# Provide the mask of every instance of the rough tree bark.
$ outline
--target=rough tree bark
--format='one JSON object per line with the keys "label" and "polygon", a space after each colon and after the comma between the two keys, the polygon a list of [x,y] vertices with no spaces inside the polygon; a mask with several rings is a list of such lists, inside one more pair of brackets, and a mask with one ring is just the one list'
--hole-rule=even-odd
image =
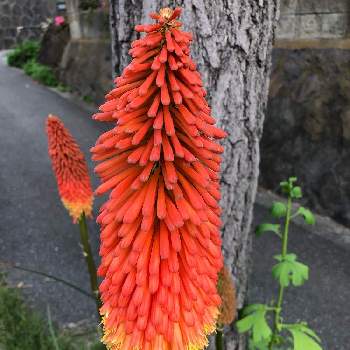
{"label": "rough tree bark", "polygon": [[[137,24],[151,22],[147,15],[164,7],[174,7],[179,6],[183,8],[181,19],[184,24],[184,28],[194,34],[194,41],[192,47],[192,54],[198,64],[208,92],[208,98],[219,126],[228,132],[229,136],[223,143],[225,151],[222,167],[222,189],[223,225],[222,229],[223,249],[226,264],[232,272],[236,284],[239,309],[245,300],[250,262],[252,209],[256,194],[259,169],[259,141],[261,136],[268,91],[271,51],[275,25],[278,15],[278,0],[178,0],[174,1],[160,0],[111,0],[111,18],[112,44],[115,72],[119,75],[130,59],[128,53],[130,42],[137,37],[133,27]],[[233,328],[226,330],[225,347],[230,350],[245,349],[244,338],[237,335]]]}

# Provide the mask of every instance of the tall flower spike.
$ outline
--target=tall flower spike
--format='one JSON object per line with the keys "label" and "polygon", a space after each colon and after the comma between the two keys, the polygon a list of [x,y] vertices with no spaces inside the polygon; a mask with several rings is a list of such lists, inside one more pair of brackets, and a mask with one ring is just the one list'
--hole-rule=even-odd
{"label": "tall flower spike", "polygon": [[49,115],[46,122],[46,129],[48,137],[48,150],[52,163],[53,170],[56,177],[59,192],[62,202],[75,222],[76,223],[84,211],[86,216],[91,216],[93,199],[93,194],[87,167],[84,156],[75,140],[59,118],[53,115]]}
{"label": "tall flower spike", "polygon": [[101,208],[97,221],[101,224],[101,262],[99,273],[104,279],[100,287],[103,304],[101,310],[104,326],[103,341],[110,350],[149,349],[203,349],[207,344],[207,334],[214,331],[220,303],[217,287],[218,273],[223,265],[221,252],[219,193],[219,176],[222,148],[214,139],[224,137],[225,133],[213,125],[215,121],[206,102],[202,81],[190,56],[191,34],[180,30],[181,23],[177,19],[182,10],[166,8],[150,16],[158,22],[152,24],[135,26],[137,31],[146,33],[142,38],[134,41],[129,52],[133,58],[132,62],[125,68],[121,77],[115,78],[116,87],[106,95],[106,101],[94,116],[95,120],[115,122],[114,128],[100,136],[92,150],[94,160],[102,162],[94,169],[103,182],[95,192],[100,195],[111,190],[109,198]]}

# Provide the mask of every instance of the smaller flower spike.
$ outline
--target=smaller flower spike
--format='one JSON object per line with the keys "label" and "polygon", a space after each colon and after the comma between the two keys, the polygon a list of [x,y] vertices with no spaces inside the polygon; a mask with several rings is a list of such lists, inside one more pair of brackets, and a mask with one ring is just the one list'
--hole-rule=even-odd
{"label": "smaller flower spike", "polygon": [[75,224],[83,213],[87,216],[91,218],[93,198],[93,194],[87,167],[84,156],[75,140],[59,118],[53,115],[49,115],[46,122],[46,129],[48,137],[48,150],[52,163],[53,170],[55,174],[60,196],[63,204],[73,219]]}

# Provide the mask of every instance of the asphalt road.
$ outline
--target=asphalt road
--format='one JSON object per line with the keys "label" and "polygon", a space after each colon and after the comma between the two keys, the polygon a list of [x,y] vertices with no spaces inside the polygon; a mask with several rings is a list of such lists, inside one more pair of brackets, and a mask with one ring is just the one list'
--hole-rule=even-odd
{"label": "asphalt road", "polygon": [[[45,119],[49,113],[59,116],[74,136],[86,155],[100,133],[102,129],[100,124],[91,120],[91,113],[43,86],[34,82],[20,70],[7,67],[2,56],[0,60],[0,119],[1,123],[0,134],[0,191],[1,195],[0,208],[1,221],[0,228],[0,260],[12,262],[52,274],[76,284],[89,291],[88,278],[79,243],[79,228],[74,225],[60,201],[47,150],[47,140],[45,130]],[[24,282],[23,290],[29,302],[38,306],[41,312],[45,312],[48,304],[54,318],[61,323],[66,323],[92,320],[95,315],[94,303],[77,292],[57,283],[44,278],[16,271],[8,276],[11,282]],[[98,227],[90,220],[90,229],[94,251],[98,251]],[[95,187],[97,183],[92,171],[93,166],[87,156],[89,167]]]}
{"label": "asphalt road", "polygon": [[[0,170],[0,214],[1,218],[0,231],[0,260],[19,264],[22,266],[41,270],[67,280],[89,291],[88,277],[79,245],[78,227],[73,225],[59,199],[47,152],[47,143],[44,125],[46,116],[50,113],[60,116],[87,155],[89,149],[103,129],[102,125],[90,119],[91,112],[75,103],[34,82],[20,71],[6,66],[0,53]],[[292,288],[286,294],[286,320],[291,323],[299,319],[307,321],[318,333],[322,339],[324,350],[350,350],[350,244],[336,242],[321,235],[311,233],[293,225],[290,244],[290,250],[297,253],[301,261],[306,262],[310,267],[310,279],[302,288]],[[10,271],[7,278],[12,283],[21,285],[27,301],[45,315],[48,304],[55,320],[62,325],[81,322],[92,325],[95,321],[95,305],[92,301],[71,289],[45,278],[17,271]],[[271,266],[274,262],[272,256],[278,253],[278,241],[271,235],[255,240],[253,257],[254,265],[250,285],[250,298],[252,302],[265,302],[271,299],[275,284],[270,275]],[[92,246],[96,253],[98,249],[98,228],[91,220],[89,224],[92,235]],[[265,207],[256,204],[254,223],[258,223],[265,219],[267,212]],[[97,182],[92,172],[92,164],[88,159],[88,164],[95,187]],[[95,214],[101,200],[95,201]]]}

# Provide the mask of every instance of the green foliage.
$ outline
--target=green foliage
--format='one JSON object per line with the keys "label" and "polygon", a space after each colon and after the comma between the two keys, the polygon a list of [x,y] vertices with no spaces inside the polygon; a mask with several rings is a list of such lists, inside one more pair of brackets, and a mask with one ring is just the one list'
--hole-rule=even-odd
{"label": "green foliage", "polygon": [[49,333],[51,337],[52,342],[55,350],[60,350],[60,348],[56,334],[52,323],[51,314],[49,306],[47,306],[47,313],[48,325]]}
{"label": "green foliage", "polygon": [[[21,298],[17,289],[6,286],[3,280],[0,287],[0,349],[2,344],[6,350],[20,350],[24,349],[49,350],[53,349],[53,345],[51,337],[47,332],[46,323],[36,314],[26,307]],[[59,339],[60,350],[75,349],[69,346],[69,341],[64,339]]]}
{"label": "green foliage", "polygon": [[294,350],[323,350],[319,345],[321,341],[314,331],[307,327],[307,325],[303,323],[291,325],[286,325],[286,329],[292,334],[293,338],[294,346]]}
{"label": "green foliage", "polygon": [[7,56],[7,64],[14,67],[23,68],[26,63],[32,60],[36,60],[40,47],[40,46],[39,42],[35,41],[26,41],[16,46]]}
{"label": "green foliage", "polygon": [[303,207],[299,207],[297,212],[296,215],[302,215],[304,217],[305,223],[309,224],[310,225],[314,225],[315,223],[315,218],[311,211],[310,210]]}
{"label": "green foliage", "polygon": [[308,279],[309,271],[308,267],[300,262],[296,261],[297,256],[294,254],[287,254],[286,256],[278,255],[274,257],[278,262],[272,269],[272,274],[275,279],[279,281],[280,285],[284,287],[288,287],[291,281],[294,286],[300,286]]}
{"label": "green foliage", "polygon": [[0,274],[0,349],[13,350],[94,350],[103,349],[99,344],[89,345],[79,339],[76,339],[72,336],[62,333],[58,335],[53,325],[49,314],[48,322],[42,318],[25,305],[18,289],[9,287],[4,281],[3,277]]}
{"label": "green foliage", "polygon": [[271,209],[271,215],[276,218],[280,218],[285,216],[287,211],[287,209],[285,204],[281,202],[274,202]]}
{"label": "green foliage", "polygon": [[53,71],[50,67],[43,65],[37,62],[37,58],[40,47],[40,43],[36,41],[26,41],[17,46],[9,53],[7,57],[7,61],[10,66],[16,67],[24,69],[25,73],[30,76],[35,80],[45,85],[53,87],[57,86],[58,82]]}
{"label": "green foliage", "polygon": [[270,339],[267,339],[259,343],[256,343],[252,340],[254,339],[249,339],[248,348],[250,350],[269,350],[268,347]]}
{"label": "green foliage", "polygon": [[291,195],[291,191],[292,191],[294,187],[293,185],[297,180],[297,178],[295,177],[291,177],[287,180],[289,181],[282,181],[280,184],[280,185],[282,192],[283,193],[289,196]]}
{"label": "green foliage", "polygon": [[93,102],[93,98],[89,95],[84,95],[83,97],[83,101],[87,103],[92,104]]}
{"label": "green foliage", "polygon": [[268,324],[265,317],[268,310],[267,306],[263,304],[252,304],[243,309],[243,318],[236,323],[239,332],[242,333],[249,331],[251,331],[252,335],[253,343],[258,344],[270,338],[272,333],[271,329]]}
{"label": "green foliage", "polygon": [[298,199],[302,198],[302,192],[300,187],[296,186],[297,187],[292,188],[291,195],[292,198]]}
{"label": "green foliage", "polygon": [[302,191],[300,187],[295,185],[297,178],[293,177],[280,183],[281,190],[287,197],[287,203],[277,202],[273,203],[271,209],[271,215],[282,222],[278,223],[264,223],[257,226],[255,235],[260,236],[266,232],[274,232],[281,240],[281,254],[273,256],[278,262],[272,267],[272,274],[279,284],[279,291],[276,303],[272,301],[270,305],[260,304],[255,304],[249,305],[243,309],[242,315],[236,324],[239,333],[250,333],[249,346],[249,350],[322,350],[318,336],[302,322],[294,324],[283,324],[282,309],[284,293],[284,289],[292,285],[296,287],[301,286],[309,278],[309,267],[298,261],[296,254],[288,253],[288,246],[289,226],[291,221],[296,217],[300,215],[304,218],[306,224],[315,224],[315,218],[309,209],[300,206],[295,213],[292,213],[292,203],[294,199],[298,199],[302,197]]}
{"label": "green foliage", "polygon": [[[270,345],[269,345],[271,341],[271,337],[259,343],[254,343],[252,339],[249,339],[248,348],[250,350],[270,350]],[[278,336],[278,337],[275,338],[278,339],[278,344],[280,345],[275,345],[273,349],[276,350],[292,350],[294,349],[288,346],[289,345],[283,337]]]}
{"label": "green foliage", "polygon": [[57,90],[64,93],[65,92],[70,92],[73,90],[70,87],[61,83],[60,82],[57,86]]}
{"label": "green foliage", "polygon": [[263,233],[268,232],[273,232],[278,235],[280,234],[280,226],[279,224],[263,223],[265,224],[261,224],[256,227],[256,231],[255,232],[258,237],[262,235]]}
{"label": "green foliage", "polygon": [[58,80],[57,80],[53,71],[50,67],[40,64],[34,60],[32,60],[28,62],[23,67],[26,74],[30,76],[35,80],[47,86],[49,86],[54,87],[58,85]]}

